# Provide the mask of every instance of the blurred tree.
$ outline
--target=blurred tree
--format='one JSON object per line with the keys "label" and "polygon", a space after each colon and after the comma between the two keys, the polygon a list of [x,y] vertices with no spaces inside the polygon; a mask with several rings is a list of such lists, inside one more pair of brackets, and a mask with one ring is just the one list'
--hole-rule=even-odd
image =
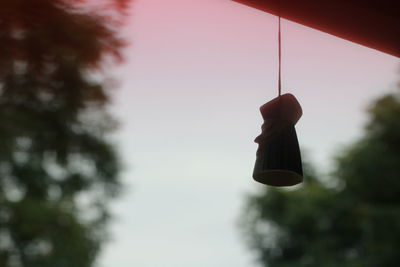
{"label": "blurred tree", "polygon": [[399,266],[400,262],[400,111],[400,94],[393,93],[378,99],[369,110],[369,121],[365,129],[365,135],[337,158],[336,170],[331,180],[335,183],[328,185],[317,178],[316,173],[307,166],[305,184],[294,189],[285,189],[265,188],[263,192],[248,199],[246,211],[241,222],[250,245],[256,251],[263,266],[276,267],[298,267],[307,266],[330,267],[343,266],[360,267],[369,266],[378,267],[382,266],[391,267]]}
{"label": "blurred tree", "polygon": [[117,195],[120,186],[118,178],[119,161],[107,135],[116,125],[106,109],[109,99],[106,83],[101,71],[102,63],[111,64],[113,59],[121,60],[120,49],[124,45],[116,31],[128,0],[101,1],[77,0],[1,0],[0,5],[0,207],[0,267],[87,267],[92,265],[105,237],[104,227],[108,217],[107,201]]}

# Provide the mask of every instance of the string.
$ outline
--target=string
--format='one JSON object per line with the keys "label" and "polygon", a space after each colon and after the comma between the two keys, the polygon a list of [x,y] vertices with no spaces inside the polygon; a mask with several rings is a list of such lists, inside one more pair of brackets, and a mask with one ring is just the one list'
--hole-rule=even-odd
{"label": "string", "polygon": [[278,58],[279,62],[278,77],[278,96],[281,96],[281,64],[282,66],[281,59],[281,18],[279,15],[278,24]]}

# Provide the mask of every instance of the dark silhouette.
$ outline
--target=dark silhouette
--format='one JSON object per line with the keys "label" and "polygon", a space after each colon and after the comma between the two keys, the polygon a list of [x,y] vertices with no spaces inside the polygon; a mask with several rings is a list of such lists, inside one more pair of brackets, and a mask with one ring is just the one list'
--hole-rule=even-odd
{"label": "dark silhouette", "polygon": [[310,166],[306,164],[304,185],[292,190],[287,190],[265,187],[261,193],[250,197],[242,221],[242,227],[251,247],[256,251],[262,264],[269,267],[306,266],[377,266],[394,267],[399,265],[400,255],[400,181],[400,93],[393,93],[380,98],[371,107],[369,111],[370,118],[362,138],[337,157],[336,168],[328,184],[320,180]]}
{"label": "dark silhouette", "polygon": [[290,94],[285,94],[277,97],[260,107],[264,122],[262,126],[262,133],[254,141],[259,144],[257,152],[257,156],[253,173],[253,178],[257,181],[264,184],[274,186],[291,186],[303,182],[302,164],[299,146],[295,129],[295,125],[302,115],[302,109],[296,98]]}
{"label": "dark silhouette", "polygon": [[115,127],[115,122],[106,109],[109,98],[100,68],[104,59],[121,59],[119,51],[123,43],[115,32],[122,10],[128,1],[108,1],[108,6],[101,9],[98,2],[96,8],[97,12],[91,12],[85,1],[59,0],[0,0],[0,212],[0,267],[87,267],[92,265],[102,243],[106,239],[104,226],[109,216],[107,202],[118,193],[120,186],[118,178],[119,161],[112,145],[107,139],[107,134]]}

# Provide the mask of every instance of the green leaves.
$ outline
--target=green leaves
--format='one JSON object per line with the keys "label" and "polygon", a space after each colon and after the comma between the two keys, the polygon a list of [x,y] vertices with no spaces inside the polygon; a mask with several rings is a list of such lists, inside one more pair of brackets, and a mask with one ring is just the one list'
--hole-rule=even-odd
{"label": "green leaves", "polygon": [[307,169],[308,176],[303,185],[293,190],[269,188],[248,199],[248,210],[241,221],[251,246],[257,251],[261,262],[267,267],[296,266],[397,266],[400,259],[397,249],[400,245],[400,145],[400,99],[398,95],[392,94],[378,99],[370,110],[370,119],[363,138],[351,146],[337,158],[337,164],[332,178],[337,180],[338,187],[328,186]]}
{"label": "green leaves", "polygon": [[[113,118],[106,112],[109,98],[101,68],[104,60],[121,60],[120,52],[123,42],[115,30],[123,7],[129,0],[117,1],[101,14],[92,12],[85,6],[85,1],[45,0],[0,0],[0,43],[0,151],[0,266],[27,267],[91,267],[105,237],[104,227],[109,217],[107,207],[109,200],[119,192],[120,184],[118,179],[119,162],[114,148],[107,138],[115,125]],[[116,13],[109,13],[114,8]]]}

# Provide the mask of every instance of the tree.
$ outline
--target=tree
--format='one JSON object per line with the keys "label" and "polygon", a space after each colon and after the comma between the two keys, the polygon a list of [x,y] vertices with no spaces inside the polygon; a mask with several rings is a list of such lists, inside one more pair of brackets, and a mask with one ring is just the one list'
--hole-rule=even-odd
{"label": "tree", "polygon": [[120,14],[129,0],[115,0],[93,12],[89,7],[91,1],[73,0],[6,0],[0,2],[0,103],[0,267],[87,267],[92,265],[105,237],[105,225],[109,216],[107,206],[110,199],[118,194],[120,186],[118,178],[119,164],[117,154],[107,135],[115,128],[115,121],[108,113],[109,93],[100,70],[103,62],[121,58],[120,49],[124,43],[116,32]]}
{"label": "tree", "polygon": [[268,188],[259,194],[249,197],[242,222],[249,244],[258,253],[260,262],[265,266],[273,267],[306,266],[332,267],[337,266],[380,266],[391,267],[398,266],[400,262],[400,255],[398,251],[400,247],[400,104],[400,93],[393,93],[376,100],[369,110],[369,121],[366,126],[364,136],[358,141],[337,157],[335,170],[331,179],[336,186],[328,185],[320,180],[315,172],[306,167],[305,184],[293,190]]}

